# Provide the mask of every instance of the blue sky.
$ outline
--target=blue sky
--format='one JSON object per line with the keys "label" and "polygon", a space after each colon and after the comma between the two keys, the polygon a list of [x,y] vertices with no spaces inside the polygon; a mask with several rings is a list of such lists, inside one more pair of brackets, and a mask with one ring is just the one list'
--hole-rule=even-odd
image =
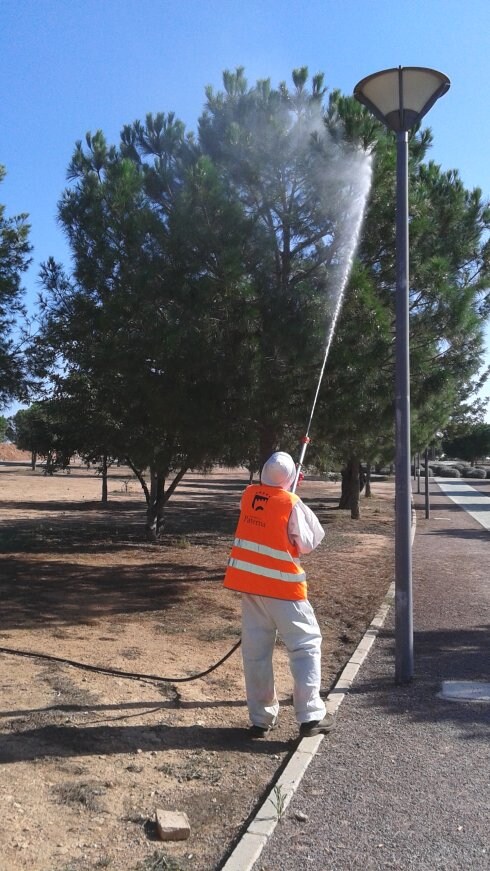
{"label": "blue sky", "polygon": [[[490,2],[483,0],[283,0],[109,0],[0,0],[0,159],[8,174],[0,189],[0,202],[5,203],[9,215],[28,211],[32,228],[33,264],[25,280],[29,305],[36,299],[39,264],[51,255],[69,265],[69,253],[56,219],[56,204],[66,183],[66,169],[76,141],[100,128],[111,142],[116,142],[123,124],[144,118],[147,112],[173,111],[193,130],[204,103],[204,86],[220,87],[223,70],[244,66],[248,79],[271,78],[273,85],[290,78],[292,68],[307,65],[311,73],[324,72],[326,85],[350,94],[358,80],[373,72],[395,66],[428,66],[444,72],[451,80],[451,90],[434,105],[425,121],[435,134],[431,157],[445,169],[457,168],[467,188],[479,186],[490,199],[490,115],[488,99],[490,79]],[[490,329],[487,347],[490,361]]]}

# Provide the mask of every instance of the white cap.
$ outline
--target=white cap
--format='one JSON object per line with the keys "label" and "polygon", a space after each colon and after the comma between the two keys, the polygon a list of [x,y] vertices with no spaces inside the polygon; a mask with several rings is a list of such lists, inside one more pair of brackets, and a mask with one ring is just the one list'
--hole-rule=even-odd
{"label": "white cap", "polygon": [[296,473],[296,467],[293,459],[288,453],[278,451],[272,454],[263,466],[261,474],[261,480],[262,484],[276,487],[280,487],[287,490],[293,484]]}

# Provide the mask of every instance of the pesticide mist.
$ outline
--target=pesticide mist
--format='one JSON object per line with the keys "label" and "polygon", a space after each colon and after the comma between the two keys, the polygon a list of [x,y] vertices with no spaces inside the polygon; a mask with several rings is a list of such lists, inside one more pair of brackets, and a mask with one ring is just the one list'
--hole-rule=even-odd
{"label": "pesticide mist", "polygon": [[342,152],[339,146],[334,146],[340,150],[335,163],[338,172],[337,181],[340,186],[339,211],[336,222],[336,231],[332,246],[334,250],[329,266],[328,292],[329,318],[329,326],[327,332],[326,355],[328,354],[341,308],[345,290],[351,271],[356,250],[359,242],[363,219],[371,184],[372,168],[371,156],[360,149]]}
{"label": "pesticide mist", "polygon": [[325,127],[322,119],[318,118],[314,129],[308,130],[308,134],[315,142],[324,159],[316,168],[316,177],[320,207],[324,210],[328,229],[321,241],[324,251],[324,266],[326,282],[326,334],[324,355],[306,432],[308,437],[330,349],[341,310],[344,296],[359,241],[372,178],[372,158],[370,153],[350,143],[338,141]]}
{"label": "pesticide mist", "polygon": [[[281,437],[284,421],[282,388],[291,389],[285,373],[293,373],[295,395],[299,395],[299,379],[311,371],[324,352],[321,380],[334,335],[360,235],[362,222],[371,182],[371,157],[347,139],[341,118],[335,111],[335,96],[325,108],[323,74],[316,75],[308,83],[308,69],[304,67],[293,71],[293,89],[282,83],[274,90],[268,80],[260,80],[250,90],[241,68],[224,76],[225,91],[217,94],[208,89],[206,110],[200,124],[200,141],[226,168],[231,185],[240,203],[250,231],[246,247],[247,270],[256,305],[252,314],[252,350],[255,366],[249,394],[263,411],[257,425],[265,450]],[[326,335],[323,347],[323,321]]]}

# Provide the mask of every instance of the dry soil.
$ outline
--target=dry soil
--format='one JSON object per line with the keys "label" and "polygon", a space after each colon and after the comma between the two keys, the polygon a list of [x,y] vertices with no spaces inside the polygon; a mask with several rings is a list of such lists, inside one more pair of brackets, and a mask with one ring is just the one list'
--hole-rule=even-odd
{"label": "dry soil", "polygon": [[[124,467],[111,471],[108,507],[100,504],[101,482],[94,469],[78,467],[51,477],[30,470],[25,456],[11,451],[0,464],[0,561],[2,604],[0,615],[0,866],[3,871],[162,871],[166,869],[217,870],[298,741],[291,703],[291,682],[284,648],[279,641],[275,655],[277,687],[282,706],[279,726],[266,741],[250,741],[239,650],[208,676],[184,683],[176,680],[200,673],[222,658],[240,638],[239,596],[223,589],[222,577],[238,513],[239,498],[247,479],[245,470],[217,470],[207,476],[187,474],[169,505],[166,530],[162,543],[152,546],[144,541],[144,499],[139,484]],[[389,482],[374,483],[372,498],[363,498],[361,520],[352,521],[348,512],[338,511],[339,485],[307,477],[298,491],[326,526],[326,540],[316,552],[305,559],[310,596],[323,632],[323,683],[325,695],[362,636],[387,591],[393,575],[393,485]],[[184,811],[190,820],[190,839],[172,843],[158,841],[154,819],[156,808]],[[135,680],[80,669],[47,658],[13,655],[4,649],[29,652],[160,678]]]}

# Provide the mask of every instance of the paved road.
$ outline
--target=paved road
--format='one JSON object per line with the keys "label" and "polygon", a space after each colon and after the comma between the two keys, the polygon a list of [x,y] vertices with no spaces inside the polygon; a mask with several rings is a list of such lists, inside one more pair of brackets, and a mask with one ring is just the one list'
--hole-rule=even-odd
{"label": "paved road", "polygon": [[471,484],[467,480],[455,479],[448,479],[436,478],[435,480],[441,492],[466,511],[482,526],[486,529],[490,531],[490,480],[484,479],[471,479]]}
{"label": "paved road", "polygon": [[413,550],[415,679],[408,687],[394,685],[394,639],[393,610],[339,710],[337,730],[321,743],[283,816],[254,866],[254,871],[350,871],[388,868],[403,871],[481,871],[490,869],[490,805],[489,801],[490,741],[490,703],[450,701],[439,696],[444,681],[490,681],[490,540],[485,499],[490,503],[490,482],[447,479],[437,484],[431,481],[431,517],[425,520],[424,495],[416,495],[417,527]]}

